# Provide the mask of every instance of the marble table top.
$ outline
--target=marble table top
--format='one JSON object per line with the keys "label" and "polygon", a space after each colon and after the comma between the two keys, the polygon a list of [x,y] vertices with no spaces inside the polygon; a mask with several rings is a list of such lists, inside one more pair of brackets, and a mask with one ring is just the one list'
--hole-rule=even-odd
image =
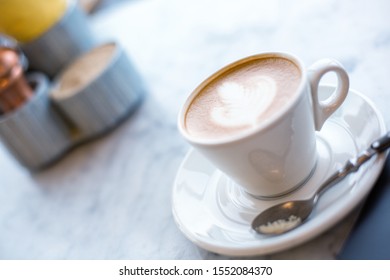
{"label": "marble table top", "polygon": [[[171,211],[171,191],[176,172],[190,146],[180,137],[176,127],[177,114],[187,95],[206,77],[224,65],[242,57],[264,51],[277,50],[295,53],[308,65],[321,58],[330,57],[338,59],[346,68],[350,75],[351,87],[360,91],[373,101],[382,113],[388,128],[390,124],[389,98],[390,82],[390,22],[388,18],[390,2],[386,0],[356,1],[319,0],[311,1],[286,1],[245,0],[237,1],[215,0],[182,1],[178,0],[140,0],[125,3],[91,16],[90,21],[96,36],[101,41],[114,40],[123,45],[142,76],[148,89],[148,95],[141,107],[123,124],[106,136],[77,148],[53,166],[39,173],[31,173],[18,164],[5,148],[0,144],[0,259],[226,259],[230,257],[208,252],[191,243],[176,226]],[[357,216],[356,210],[340,223],[315,239],[294,248],[273,254],[255,257],[261,259],[332,259],[336,257]],[[334,77],[324,77],[331,82]]]}

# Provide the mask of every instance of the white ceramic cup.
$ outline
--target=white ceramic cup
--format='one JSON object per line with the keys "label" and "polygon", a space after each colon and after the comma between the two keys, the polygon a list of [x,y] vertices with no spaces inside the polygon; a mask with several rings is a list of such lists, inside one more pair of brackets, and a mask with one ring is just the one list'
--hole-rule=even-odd
{"label": "white ceramic cup", "polygon": [[[287,53],[264,53],[248,57],[235,62],[223,68],[208,78],[193,91],[186,101],[179,114],[178,123],[179,130],[186,140],[218,168],[239,185],[248,193],[259,198],[274,198],[288,193],[300,187],[310,176],[315,169],[317,157],[316,142],[316,130],[320,130],[327,118],[342,104],[346,97],[349,89],[349,78],[343,67],[336,61],[332,59],[319,60],[306,70],[305,66],[299,58]],[[185,121],[186,113],[193,99],[209,84],[228,71],[239,66],[266,57],[280,57],[288,59],[297,65],[301,73],[301,78],[297,93],[293,94],[287,105],[283,107],[271,117],[250,130],[246,130],[239,134],[219,140],[201,139],[192,137],[185,128]],[[319,100],[318,93],[320,79],[328,72],[334,72],[338,80],[336,90],[325,100]]]}

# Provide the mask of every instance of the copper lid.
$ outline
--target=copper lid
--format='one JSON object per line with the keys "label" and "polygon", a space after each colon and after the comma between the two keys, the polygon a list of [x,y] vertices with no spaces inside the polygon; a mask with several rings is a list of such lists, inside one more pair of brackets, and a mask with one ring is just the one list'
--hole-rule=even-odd
{"label": "copper lid", "polygon": [[0,48],[0,108],[3,113],[6,113],[15,109],[22,105],[26,100],[32,96],[32,92],[30,88],[25,80],[23,73],[23,68],[19,60],[19,55],[15,50],[7,48]]}
{"label": "copper lid", "polygon": [[15,77],[19,75],[22,69],[20,65],[19,64],[19,58],[16,52],[10,49],[2,48],[0,48],[0,89],[7,87],[14,79],[15,81]]}

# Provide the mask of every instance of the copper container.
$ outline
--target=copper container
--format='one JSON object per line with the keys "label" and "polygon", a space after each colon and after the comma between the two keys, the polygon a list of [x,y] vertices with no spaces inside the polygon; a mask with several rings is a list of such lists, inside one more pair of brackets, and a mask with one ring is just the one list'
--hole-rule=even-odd
{"label": "copper container", "polygon": [[10,112],[16,109],[25,103],[29,99],[32,97],[33,93],[31,88],[28,84],[24,76],[23,67],[20,62],[19,58],[18,53],[11,49],[5,48],[0,48],[0,109],[3,114]]}

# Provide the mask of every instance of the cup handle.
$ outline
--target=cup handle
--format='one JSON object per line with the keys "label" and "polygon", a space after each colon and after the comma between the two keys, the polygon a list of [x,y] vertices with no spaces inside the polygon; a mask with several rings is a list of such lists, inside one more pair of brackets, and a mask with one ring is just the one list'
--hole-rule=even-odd
{"label": "cup handle", "polygon": [[[343,67],[338,61],[331,59],[323,59],[316,62],[308,68],[308,74],[311,90],[313,105],[313,109],[315,128],[318,132],[321,129],[324,123],[332,113],[338,109],[345,99],[348,93],[349,89],[349,78],[347,73]],[[319,83],[322,77],[329,72],[335,72],[337,76],[338,82],[337,87],[333,93],[325,100],[319,100],[318,91],[319,87]]]}

